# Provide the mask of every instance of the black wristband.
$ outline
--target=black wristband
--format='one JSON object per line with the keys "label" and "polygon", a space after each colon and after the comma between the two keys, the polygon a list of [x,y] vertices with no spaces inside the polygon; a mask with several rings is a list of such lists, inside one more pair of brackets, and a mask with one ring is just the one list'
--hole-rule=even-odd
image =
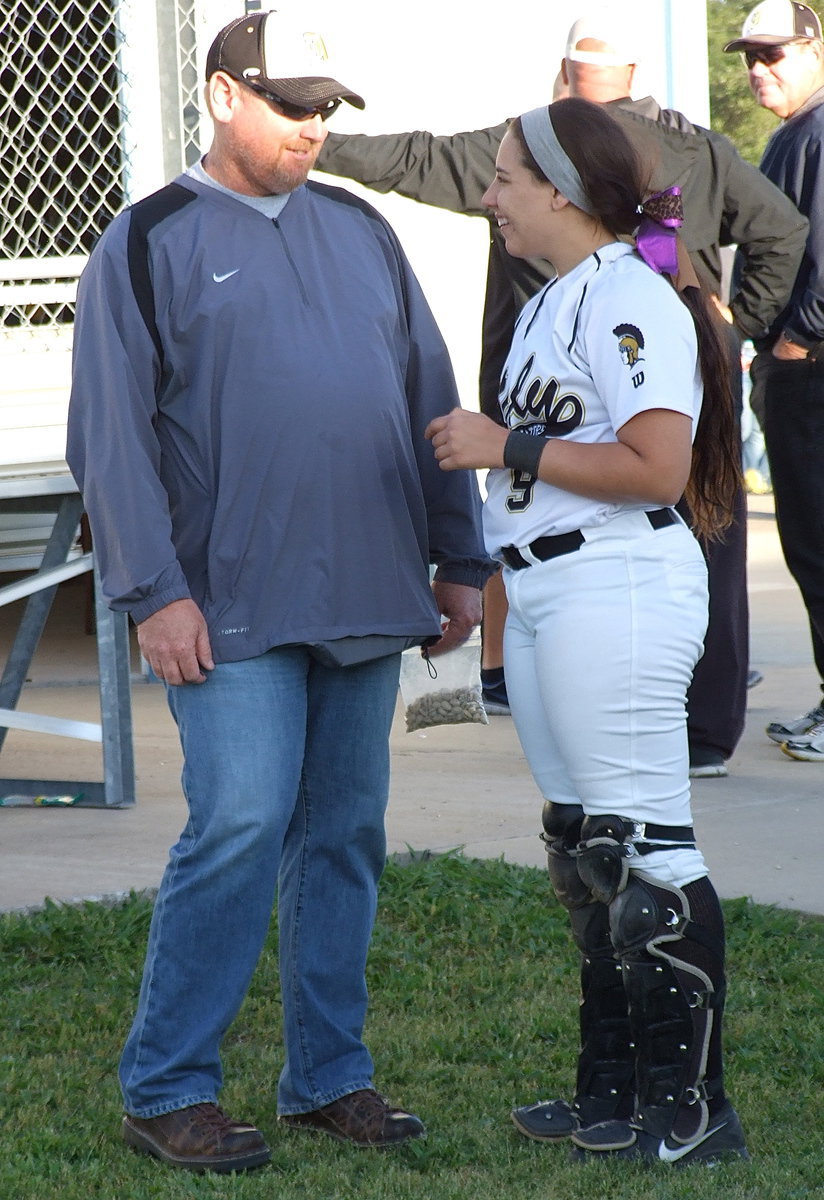
{"label": "black wristband", "polygon": [[544,448],[549,439],[541,436],[534,436],[523,430],[515,429],[509,433],[504,446],[503,461],[506,468],[523,472],[537,479],[540,459]]}

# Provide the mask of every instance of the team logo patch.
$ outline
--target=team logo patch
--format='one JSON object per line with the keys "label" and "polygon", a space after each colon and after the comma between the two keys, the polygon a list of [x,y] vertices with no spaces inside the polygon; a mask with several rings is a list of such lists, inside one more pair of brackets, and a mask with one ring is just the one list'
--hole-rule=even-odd
{"label": "team logo patch", "polygon": [[642,358],[640,352],[645,346],[643,334],[637,327],[631,324],[625,323],[619,325],[613,329],[613,333],[618,339],[618,348],[625,365],[632,369]]}
{"label": "team logo patch", "polygon": [[328,60],[328,52],[322,37],[318,32],[304,32],[302,35],[307,51],[310,55],[322,61]]}

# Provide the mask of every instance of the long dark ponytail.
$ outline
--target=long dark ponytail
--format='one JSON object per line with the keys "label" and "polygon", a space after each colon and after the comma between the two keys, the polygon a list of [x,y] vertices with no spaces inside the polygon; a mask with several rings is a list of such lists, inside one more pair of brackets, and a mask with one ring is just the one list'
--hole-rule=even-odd
{"label": "long dark ponytail", "polygon": [[[740,486],[740,443],[731,382],[731,355],[717,328],[720,320],[705,293],[698,287],[686,287],[677,293],[691,314],[695,326],[704,397],[692,450],[692,466],[685,493],[695,533],[708,540],[717,537],[732,523],[734,499]],[[618,238],[631,237],[639,223],[638,208],[649,189],[642,162],[623,129],[602,106],[573,96],[549,105],[553,128],[564,150],[577,169],[593,211],[592,217]],[[518,118],[509,127],[518,141],[524,164],[539,180],[546,181],[546,177],[529,150]]]}

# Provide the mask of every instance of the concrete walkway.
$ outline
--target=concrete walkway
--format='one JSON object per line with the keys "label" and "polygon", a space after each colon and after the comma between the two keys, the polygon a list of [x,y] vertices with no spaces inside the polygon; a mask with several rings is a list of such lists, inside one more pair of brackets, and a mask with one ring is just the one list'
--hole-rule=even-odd
{"label": "concrete walkway", "polygon": [[[768,720],[795,715],[816,704],[818,694],[805,612],[780,555],[770,497],[750,497],[749,536],[752,665],[764,672],[764,682],[750,692],[747,727],[726,778],[694,781],[694,816],[700,842],[722,897],[748,896],[757,901],[824,914],[824,880],[819,851],[824,842],[824,767],[790,760],[762,732]],[[186,819],[179,787],[180,751],[161,687],[138,680],[133,689],[138,802],[127,810],[0,808],[0,911],[41,905],[46,897],[61,901],[104,896],[157,886],[171,845]],[[457,726],[406,734],[400,708],[392,734],[393,776],[388,822],[390,851],[464,849],[465,854],[543,866],[544,848],[538,838],[541,801],[522,758],[509,717],[491,717],[489,726]],[[98,720],[95,641],[83,633],[83,584],[64,584],[20,702],[20,709],[93,721]],[[0,775],[21,778],[101,778],[100,746],[11,730],[0,758]],[[19,607],[0,608],[0,664],[7,653]]]}

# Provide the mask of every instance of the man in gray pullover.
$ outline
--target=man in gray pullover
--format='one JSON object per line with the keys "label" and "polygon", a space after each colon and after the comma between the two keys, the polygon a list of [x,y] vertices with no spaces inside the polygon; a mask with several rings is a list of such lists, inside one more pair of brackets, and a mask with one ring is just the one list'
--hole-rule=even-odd
{"label": "man in gray pullover", "polygon": [[475,476],[441,472],[423,432],[432,418],[454,407],[457,396],[445,345],[391,228],[371,207],[343,190],[305,181],[341,98],[362,107],[362,98],[329,76],[320,39],[273,13],[255,13],[230,23],[215,39],[207,60],[207,98],[216,136],[203,162],[115,219],[98,242],[79,287],[67,458],[86,502],[105,593],[112,607],[132,614],[145,658],[164,683],[181,736],[189,820],[172,853],[156,900],[138,1009],[121,1061],[125,1141],[175,1167],[225,1172],[263,1165],[271,1155],[261,1132],[219,1109],[221,1041],[245,997],[277,900],[285,1056],[277,1089],[279,1119],[292,1130],[319,1131],[364,1147],[387,1146],[424,1134],[416,1115],[390,1106],[373,1086],[373,1063],[362,1038],[367,999],[364,971],[386,846],[384,824],[389,772],[388,736],[396,703],[401,649],[410,645],[456,646],[480,619],[480,590],[491,568],[483,550]]}

